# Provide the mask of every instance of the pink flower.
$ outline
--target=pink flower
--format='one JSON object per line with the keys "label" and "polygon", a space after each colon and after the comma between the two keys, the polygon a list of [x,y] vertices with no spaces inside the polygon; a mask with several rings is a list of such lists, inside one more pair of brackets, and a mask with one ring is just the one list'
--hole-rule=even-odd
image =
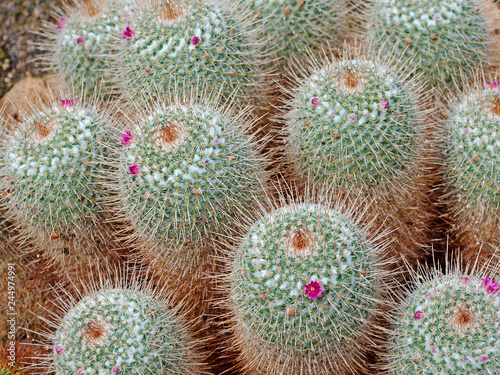
{"label": "pink flower", "polygon": [[191,44],[195,46],[199,44],[201,40],[200,39],[198,36],[194,36],[191,40]]}
{"label": "pink flower", "polygon": [[77,372],[76,375],[85,375],[84,371],[81,370]]}
{"label": "pink flower", "polygon": [[133,136],[130,131],[126,131],[123,135],[121,141],[120,140],[120,145],[125,146],[129,145],[131,142],[132,144]]}
{"label": "pink flower", "polygon": [[494,81],[496,82],[486,82],[486,83],[489,87],[491,89],[495,89],[499,87],[500,87],[500,82],[498,81]]}
{"label": "pink flower", "polygon": [[123,39],[127,39],[132,40],[134,38],[135,34],[135,33],[128,25],[123,33],[122,38]]}
{"label": "pink flower", "polygon": [[309,299],[316,299],[317,297],[321,297],[322,289],[322,285],[318,282],[312,281],[305,285],[305,291],[304,291],[306,295]]}
{"label": "pink flower", "polygon": [[484,281],[483,282],[485,290],[488,294],[493,294],[500,290],[500,284],[498,284],[495,280],[488,277],[486,277],[480,280]]}
{"label": "pink flower", "polygon": [[74,106],[75,100],[76,99],[70,99],[72,100],[66,99],[61,99],[61,102],[64,109]]}
{"label": "pink flower", "polygon": [[82,36],[77,39],[77,44],[84,44],[85,42],[85,40]]}
{"label": "pink flower", "polygon": [[115,374],[119,372],[120,372],[120,366],[114,366],[112,370],[113,373]]}
{"label": "pink flower", "polygon": [[216,140],[215,139],[213,143],[215,144],[213,145],[219,145],[220,141],[217,139]]}
{"label": "pink flower", "polygon": [[349,118],[351,121],[355,121],[357,120],[357,116],[355,114],[351,114],[349,117]]}
{"label": "pink flower", "polygon": [[136,164],[129,167],[129,173],[132,175],[138,175],[140,172],[140,166]]}
{"label": "pink flower", "polygon": [[319,98],[317,97],[315,97],[311,99],[311,103],[313,106],[317,106],[319,103]]}
{"label": "pink flower", "polygon": [[430,293],[427,294],[423,297],[426,299],[430,299],[432,296],[432,294]]}
{"label": "pink flower", "polygon": [[64,348],[63,347],[59,345],[55,350],[58,355],[62,355],[64,351]]}
{"label": "pink flower", "polygon": [[414,315],[414,319],[417,320],[417,321],[422,319],[423,317],[423,312],[419,310],[420,311],[417,311]]}
{"label": "pink flower", "polygon": [[431,346],[431,351],[432,353],[436,353],[437,352],[437,348],[433,346],[432,348]]}
{"label": "pink flower", "polygon": [[481,356],[479,360],[482,364],[483,363],[487,362],[489,358],[486,356]]}
{"label": "pink flower", "polygon": [[56,27],[57,30],[63,29],[66,24],[66,20],[62,17],[61,17]]}
{"label": "pink flower", "polygon": [[387,109],[389,106],[389,100],[385,99],[383,101],[382,99],[381,105],[383,109]]}

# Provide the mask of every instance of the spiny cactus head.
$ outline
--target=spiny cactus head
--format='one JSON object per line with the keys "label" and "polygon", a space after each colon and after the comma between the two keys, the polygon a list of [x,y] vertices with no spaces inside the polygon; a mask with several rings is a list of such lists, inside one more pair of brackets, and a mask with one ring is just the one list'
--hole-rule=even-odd
{"label": "spiny cactus head", "polygon": [[295,0],[284,2],[280,2],[269,0],[253,0],[242,2],[253,11],[256,17],[255,27],[259,30],[259,38],[266,41],[266,50],[276,54],[281,58],[289,62],[294,58],[301,60],[305,58],[306,51],[328,49],[326,48],[337,46],[345,26],[347,8],[347,2],[343,0],[336,1],[318,0],[311,1]]}
{"label": "spiny cactus head", "polygon": [[317,67],[308,78],[302,80],[300,86],[291,93],[292,97],[288,104],[290,111],[286,114],[288,125],[288,153],[290,161],[295,164],[299,173],[315,180],[331,182],[335,179],[336,184],[363,187],[372,187],[404,178],[408,171],[415,167],[419,148],[422,144],[418,141],[422,128],[422,115],[419,107],[425,99],[416,93],[412,84],[406,83],[404,74],[378,58],[367,58],[360,52],[356,52],[352,57],[346,53],[344,57],[316,63]]}
{"label": "spiny cactus head", "polygon": [[485,2],[478,0],[461,0],[457,1],[441,0],[380,0],[374,2],[366,17],[366,23],[368,28],[366,32],[368,40],[379,48],[385,53],[395,55],[402,64],[407,64],[415,69],[415,73],[422,73],[429,86],[448,86],[454,83],[459,76],[473,76],[475,66],[487,63],[493,44],[492,31],[487,22],[494,23],[489,19],[493,14],[486,9]]}
{"label": "spiny cactus head", "polygon": [[[77,374],[81,375],[100,374],[114,375],[119,374],[188,374],[192,375],[205,373],[200,354],[195,348],[196,342],[190,337],[190,321],[186,321],[178,314],[180,306],[172,306],[169,298],[170,292],[164,288],[155,287],[150,283],[133,273],[138,270],[121,268],[97,274],[91,270],[86,280],[79,280],[75,284],[77,291],[73,293],[70,301],[60,305],[60,312],[50,319],[55,330],[45,333],[45,338],[51,349],[46,356],[43,369],[58,374]],[[64,288],[60,292],[68,294]]]}
{"label": "spiny cactus head", "polygon": [[3,197],[8,213],[15,221],[32,226],[43,228],[49,233],[57,233],[93,220],[102,211],[99,202],[104,193],[95,172],[100,168],[99,163],[107,152],[103,145],[107,139],[104,127],[108,120],[108,116],[80,98],[71,97],[62,99],[54,99],[51,106],[45,106],[33,109],[30,116],[25,116],[24,122],[10,134],[4,143],[2,151],[4,159],[1,171]]}
{"label": "spiny cactus head", "polygon": [[392,374],[417,374],[430,373],[453,374],[493,374],[500,371],[500,348],[498,344],[500,337],[500,285],[489,276],[467,275],[456,271],[447,275],[437,274],[417,283],[416,288],[402,305],[395,322],[390,343],[391,349],[388,366]]}
{"label": "spiny cactus head", "polygon": [[121,35],[121,22],[126,19],[133,8],[131,0],[122,3],[115,0],[87,0],[72,7],[66,7],[59,10],[56,24],[46,25],[42,32],[46,37],[46,42],[42,47],[48,54],[44,61],[47,67],[51,72],[59,74],[79,92],[85,92],[89,95],[96,91],[111,94],[114,89],[111,85],[113,73],[110,67],[110,57],[115,51],[114,43]]}
{"label": "spiny cactus head", "polygon": [[331,208],[325,205],[308,202],[288,204],[266,214],[252,225],[239,246],[230,269],[228,281],[230,295],[229,304],[234,316],[236,345],[245,353],[241,360],[250,368],[256,368],[267,373],[288,373],[305,371],[309,363],[314,362],[327,373],[336,373],[352,366],[362,357],[362,347],[368,331],[376,331],[377,327],[372,318],[376,315],[380,303],[381,279],[386,276],[381,267],[380,246],[352,216],[350,211],[338,206]]}
{"label": "spiny cactus head", "polygon": [[123,129],[118,129],[115,144],[117,174],[112,187],[117,193],[118,209],[125,220],[131,224],[140,242],[156,254],[158,249],[152,250],[160,243],[175,246],[201,240],[205,237],[217,235],[223,228],[230,229],[227,225],[229,218],[240,214],[251,207],[264,192],[263,160],[257,154],[257,145],[252,135],[246,134],[250,126],[244,111],[235,116],[228,110],[219,110],[217,100],[199,99],[196,93],[194,100],[170,98],[160,96],[156,99],[150,97],[148,105],[135,107],[135,114]]}
{"label": "spiny cactus head", "polygon": [[207,0],[199,1],[189,0],[181,1],[159,0],[136,0],[137,8],[123,25],[122,41],[120,51],[116,56],[113,68],[117,73],[115,83],[125,92],[135,97],[146,94],[145,87],[152,85],[167,88],[175,87],[176,92],[189,92],[193,86],[198,87],[202,85],[216,94],[222,92],[227,98],[236,90],[240,91],[238,102],[248,103],[251,97],[257,94],[262,73],[260,69],[260,48],[253,38],[252,25],[231,2]]}
{"label": "spiny cactus head", "polygon": [[489,206],[496,209],[500,206],[499,172],[500,152],[500,86],[498,82],[489,82],[481,86],[469,89],[456,101],[451,106],[449,116],[446,122],[447,131],[446,138],[447,143],[444,155],[448,181],[459,199],[461,205],[472,205]]}

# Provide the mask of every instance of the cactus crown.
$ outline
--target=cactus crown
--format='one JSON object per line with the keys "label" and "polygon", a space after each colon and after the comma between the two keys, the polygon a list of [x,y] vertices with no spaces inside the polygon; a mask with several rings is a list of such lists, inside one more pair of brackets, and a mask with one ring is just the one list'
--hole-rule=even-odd
{"label": "cactus crown", "polygon": [[369,41],[382,49],[386,53],[391,53],[400,57],[403,62],[410,65],[418,73],[422,73],[430,85],[450,84],[461,75],[471,75],[474,71],[473,65],[486,62],[490,38],[490,34],[486,19],[478,0],[379,0],[374,2],[373,8],[367,20]]}
{"label": "cactus crown", "polygon": [[308,78],[304,80],[300,86],[293,94],[293,99],[290,105],[291,110],[287,115],[288,120],[290,155],[300,171],[309,175],[314,179],[325,180],[335,179],[339,184],[376,185],[402,175],[415,161],[417,138],[419,131],[420,116],[416,100],[400,75],[388,68],[381,62],[359,58],[336,60],[317,70]]}
{"label": "cactus crown", "polygon": [[168,105],[158,101],[141,111],[133,127],[122,133],[117,159],[119,163],[116,183],[122,214],[142,235],[142,239],[148,238],[155,242],[160,240],[177,244],[198,240],[203,236],[217,232],[217,228],[224,224],[230,216],[247,208],[263,190],[262,170],[252,138],[243,133],[246,129],[245,121],[240,117],[231,117],[227,111],[221,111],[205,100],[197,104],[185,104],[175,100]]}
{"label": "cactus crown", "polygon": [[323,353],[343,357],[342,350],[349,352],[356,344],[357,340],[361,342],[374,314],[379,296],[380,263],[377,258],[379,248],[368,238],[368,234],[350,216],[339,208],[330,209],[326,206],[309,203],[294,203],[275,210],[254,223],[240,245],[229,276],[231,291],[230,303],[234,312],[237,325],[237,342],[246,352],[245,345],[257,350],[255,362],[259,362],[269,352],[291,355],[294,362],[301,361],[297,356],[301,353],[306,355],[299,366],[304,366],[308,358]]}
{"label": "cactus crown", "polygon": [[186,374],[186,358],[184,338],[175,321],[167,309],[149,295],[129,289],[102,289],[84,298],[67,312],[58,327],[54,337],[54,343],[52,356],[56,373],[85,375],[96,374],[133,374],[142,373],[169,374]]}
{"label": "cactus crown", "polygon": [[491,374],[500,372],[500,348],[498,344],[500,337],[500,285],[489,277],[468,276],[455,272],[446,276],[438,274],[431,279],[418,283],[417,288],[407,299],[402,307],[395,325],[391,341],[392,350],[389,365],[394,374],[421,374],[425,373],[458,374]]}
{"label": "cactus crown", "polygon": [[48,228],[65,228],[77,222],[92,220],[101,210],[98,200],[104,195],[95,171],[102,167],[98,163],[106,153],[103,143],[106,137],[104,126],[106,115],[96,112],[90,105],[73,100],[63,100],[58,104],[34,111],[5,143],[3,152],[5,160],[2,170],[4,194],[7,206],[13,215],[33,224]]}
{"label": "cactus crown", "polygon": [[445,154],[445,160],[448,178],[453,186],[457,189],[461,201],[468,204],[479,202],[483,204],[490,204],[496,207],[500,207],[500,179],[498,175],[500,158],[500,91],[497,83],[491,83],[481,90],[471,90],[462,97],[460,102],[454,104],[446,125],[449,129]]}
{"label": "cactus crown", "polygon": [[235,89],[241,91],[240,98],[250,97],[258,83],[257,78],[260,74],[257,64],[258,52],[252,39],[250,26],[243,21],[237,10],[227,1],[220,2],[211,0],[193,1],[148,0],[150,1],[137,1],[138,9],[124,25],[121,53],[116,55],[115,68],[117,72],[116,82],[125,91],[135,96],[140,93],[145,94],[144,87],[150,84],[169,88],[174,80],[176,91],[189,92],[192,87],[204,86],[229,97]]}

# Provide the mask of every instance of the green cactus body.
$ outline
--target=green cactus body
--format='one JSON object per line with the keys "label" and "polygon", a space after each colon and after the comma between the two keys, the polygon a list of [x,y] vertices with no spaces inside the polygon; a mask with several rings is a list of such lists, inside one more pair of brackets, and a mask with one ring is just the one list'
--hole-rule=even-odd
{"label": "green cactus body", "polygon": [[[335,358],[351,351],[353,342],[363,336],[377,303],[379,291],[378,268],[375,247],[367,238],[367,233],[360,229],[348,215],[321,205],[311,204],[293,204],[276,210],[256,222],[245,236],[234,261],[230,277],[231,287],[231,302],[239,327],[236,341],[244,347],[249,340],[257,342],[258,352],[253,354],[255,363],[262,361],[262,357],[272,351],[282,360],[282,355],[289,355],[305,369],[308,358],[321,354]],[[260,364],[277,373],[295,373],[289,368],[285,369],[275,365],[267,358],[269,362]],[[331,360],[341,368],[344,360]],[[360,353],[359,349],[351,359],[344,359],[347,364]],[[325,358],[317,357],[314,361],[322,362]]]}
{"label": "green cactus body", "polygon": [[18,373],[19,372],[15,372],[12,370],[4,368],[0,368],[0,375],[17,375]]}
{"label": "green cactus body", "polygon": [[488,205],[495,208],[500,207],[500,179],[499,175],[500,151],[500,92],[498,88],[487,88],[483,90],[468,94],[456,105],[447,121],[447,125],[449,129],[445,154],[445,161],[447,172],[447,177],[459,196],[463,204],[477,204]]}
{"label": "green cactus body", "polygon": [[110,59],[115,50],[116,40],[121,36],[122,30],[121,25],[122,19],[127,19],[133,8],[130,4],[121,4],[114,0],[92,0],[71,10],[60,18],[55,31],[51,35],[51,40],[48,46],[52,53],[51,65],[54,70],[61,74],[63,78],[72,83],[77,91],[83,90],[90,93],[98,88],[110,93],[113,72],[110,68]]}
{"label": "green cactus body", "polygon": [[323,0],[292,0],[288,1],[260,0],[243,1],[257,15],[257,21],[255,26],[259,31],[259,37],[267,42],[267,49],[278,54],[282,58],[289,60],[293,57],[304,58],[307,50],[317,50],[329,46],[333,46],[337,44],[343,31],[346,16],[347,4],[342,0],[333,1]]}
{"label": "green cactus body", "polygon": [[408,298],[402,307],[392,335],[391,344],[393,348],[390,359],[389,367],[394,374],[451,374],[455,375],[466,374],[496,374],[500,372],[500,300],[499,285],[489,278],[480,279],[476,277],[454,274],[449,276],[438,275],[433,279],[419,284],[417,288]]}
{"label": "green cactus body", "polygon": [[193,87],[207,87],[218,93],[220,89],[227,98],[234,90],[239,90],[239,102],[256,94],[255,88],[258,83],[257,59],[259,54],[255,47],[256,43],[247,37],[249,26],[239,21],[236,11],[229,9],[225,2],[221,3],[209,0],[174,3],[166,0],[153,0],[149,6],[145,6],[133,14],[128,25],[124,30],[121,51],[116,57],[117,82],[128,94],[149,93],[148,87],[152,86],[175,90],[176,93],[191,92]]}
{"label": "green cactus body", "polygon": [[46,228],[48,232],[55,232],[87,223],[95,218],[101,211],[98,201],[105,194],[99,183],[96,171],[105,167],[98,162],[107,154],[103,144],[105,139],[104,118],[93,110],[79,104],[72,106],[75,100],[63,100],[63,106],[56,106],[37,112],[27,119],[8,141],[4,150],[5,165],[3,169],[4,191],[8,193],[6,197],[6,206],[17,219],[31,226]]}
{"label": "green cactus body", "polygon": [[183,375],[187,373],[186,366],[187,362],[184,337],[171,313],[149,295],[127,289],[103,289],[83,298],[80,302],[70,309],[60,323],[55,334],[52,356],[56,375],[84,375],[99,374],[103,375],[128,374],[174,374]]}
{"label": "green cactus body", "polygon": [[202,236],[215,233],[233,215],[248,207],[262,191],[261,164],[257,158],[251,139],[243,133],[243,124],[210,107],[199,105],[187,105],[183,103],[166,107],[156,106],[137,120],[137,126],[123,135],[119,159],[118,189],[125,217],[137,231],[146,237],[176,244],[199,240]]}
{"label": "green cactus body", "polygon": [[291,160],[295,162],[300,172],[305,173],[314,179],[325,181],[335,179],[340,184],[375,185],[379,183],[404,174],[416,159],[416,141],[418,134],[419,113],[410,92],[405,87],[405,83],[383,65],[365,60],[339,60],[329,64],[304,81],[295,94],[288,117],[289,143]]}
{"label": "green cactus body", "polygon": [[474,65],[486,62],[490,40],[490,35],[485,16],[481,10],[479,0],[377,0],[374,5],[368,20],[368,38],[371,43],[378,48],[382,48],[384,52],[395,56],[395,61],[401,61],[414,69],[416,73],[422,73],[430,85],[451,84],[453,79],[459,79],[461,75],[471,75],[474,71]]}

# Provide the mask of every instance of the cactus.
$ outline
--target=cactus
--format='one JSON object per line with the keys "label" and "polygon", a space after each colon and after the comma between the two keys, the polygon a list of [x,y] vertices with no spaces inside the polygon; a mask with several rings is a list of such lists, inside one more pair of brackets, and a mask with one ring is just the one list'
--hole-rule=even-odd
{"label": "cactus", "polygon": [[[345,373],[346,367],[353,368],[362,362],[365,338],[379,328],[372,318],[376,315],[381,293],[381,279],[386,275],[381,269],[380,246],[356,220],[340,206],[332,208],[319,204],[307,203],[292,203],[265,215],[253,224],[239,246],[229,275],[230,296],[229,305],[234,314],[235,330],[235,342],[243,354],[241,360],[250,368],[256,368],[264,373],[280,374],[287,373]],[[312,371],[310,363],[316,363]]]}
{"label": "cactus", "polygon": [[118,172],[111,186],[116,192],[116,206],[120,216],[131,224],[143,248],[151,249],[155,255],[159,252],[157,245],[161,244],[176,246],[198,241],[207,236],[215,236],[225,224],[230,216],[237,214],[251,206],[263,192],[263,171],[261,161],[256,155],[256,144],[252,137],[245,134],[249,126],[243,118],[244,112],[235,117],[229,111],[217,109],[217,105],[206,100],[196,101],[192,104],[175,99],[154,100],[150,97],[150,106],[135,108],[136,115],[119,134],[121,138],[114,149]]}
{"label": "cactus", "polygon": [[68,311],[58,326],[53,338],[53,349],[52,353],[53,365],[57,374],[76,374],[80,375],[95,374],[144,374],[148,373],[161,374],[192,374],[197,373],[190,365],[191,359],[186,335],[175,316],[163,305],[150,295],[137,290],[113,288],[115,289],[102,289],[85,297]]}
{"label": "cactus", "polygon": [[176,2],[168,0],[151,0],[138,3],[139,11],[133,12],[128,22],[123,24],[123,38],[119,52],[115,57],[114,70],[118,72],[116,76],[116,85],[133,96],[140,94],[149,93],[149,86],[172,88],[177,92],[189,92],[192,87],[204,86],[216,93],[222,92],[227,98],[235,91],[239,89],[238,102],[249,102],[251,95],[256,95],[261,73],[258,67],[260,54],[258,45],[253,39],[250,23],[243,21],[243,15],[230,2],[207,0],[199,1],[189,0]]}
{"label": "cactus", "polygon": [[449,85],[473,74],[477,65],[484,65],[488,62],[492,40],[491,29],[487,22],[489,14],[486,10],[481,8],[482,3],[478,0],[461,0],[457,1],[441,0],[378,0],[374,4],[366,20],[368,28],[366,32],[368,41],[387,54],[392,54],[398,57],[398,61],[411,67],[418,73],[422,73],[428,85],[433,86]]}
{"label": "cactus", "polygon": [[290,62],[293,58],[304,59],[307,51],[314,50],[335,46],[339,41],[345,25],[347,9],[347,2],[343,0],[335,1],[309,1],[295,0],[278,2],[271,0],[253,0],[243,2],[255,13],[257,20],[254,27],[259,31],[259,38],[266,41],[266,50],[277,54],[280,58]]}
{"label": "cactus", "polygon": [[105,113],[96,111],[91,103],[86,103],[77,99],[63,99],[58,104],[54,101],[52,106],[34,108],[31,114],[6,140],[2,148],[3,164],[1,171],[2,198],[7,218],[11,220],[20,231],[19,235],[24,243],[28,238],[34,246],[34,251],[42,251],[55,262],[73,259],[66,264],[78,263],[77,259],[84,258],[97,248],[103,250],[105,242],[110,243],[109,235],[101,223],[103,215],[100,202],[105,195],[99,174],[104,174],[108,168],[103,164],[99,164],[106,156],[107,150],[104,146],[107,136],[103,126],[110,120]]}
{"label": "cactus", "polygon": [[42,48],[47,51],[49,56],[46,60],[46,64],[49,70],[59,74],[79,92],[85,92],[89,94],[98,90],[110,95],[113,91],[111,85],[113,73],[110,67],[110,58],[116,51],[116,41],[121,35],[121,20],[127,18],[133,7],[131,1],[119,2],[115,0],[87,0],[73,7],[60,10],[57,25],[51,24],[43,31],[47,39]]}
{"label": "cactus", "polygon": [[499,171],[498,167],[499,159],[498,152],[500,145],[500,94],[498,82],[491,82],[484,85],[477,82],[459,96],[450,102],[450,108],[445,125],[445,143],[443,157],[444,172],[448,183],[448,196],[444,198],[453,210],[455,221],[455,229],[464,250],[464,257],[468,260],[475,259],[477,251],[482,248],[480,262],[493,255],[500,240],[499,223],[496,213],[500,206]]}
{"label": "cactus", "polygon": [[376,59],[368,60],[361,56],[355,59],[343,58],[334,61],[317,70],[296,89],[288,106],[291,109],[287,116],[289,134],[288,139],[290,160],[294,162],[300,172],[320,181],[330,181],[334,179],[340,185],[370,186],[372,188],[383,183],[392,183],[414,169],[418,158],[419,137],[422,130],[422,116],[419,111],[418,103],[420,99],[405,82],[401,74],[388,68],[387,64]]}
{"label": "cactus", "polygon": [[464,275],[455,271],[448,275],[436,274],[417,283],[416,287],[400,308],[390,342],[392,350],[389,360],[388,367],[393,374],[477,374],[497,374],[500,370],[500,348],[498,344],[500,336],[500,285],[489,277],[481,278],[475,275]]}

